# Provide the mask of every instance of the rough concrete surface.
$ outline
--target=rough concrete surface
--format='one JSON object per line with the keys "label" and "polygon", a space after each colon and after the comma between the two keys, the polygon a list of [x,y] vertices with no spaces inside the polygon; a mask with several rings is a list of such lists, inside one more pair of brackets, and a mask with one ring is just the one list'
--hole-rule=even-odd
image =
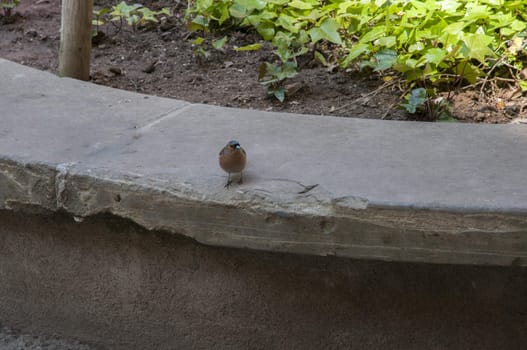
{"label": "rough concrete surface", "polygon": [[[63,79],[0,59],[0,103],[3,107],[0,128],[0,208],[64,211],[81,218],[100,213],[110,213],[133,220],[148,229],[159,229],[188,236],[206,244],[308,254],[392,260],[470,264],[527,265],[527,189],[523,184],[527,169],[527,125],[476,125],[399,122],[328,117],[291,115],[199,105],[120,91],[69,79]],[[244,184],[227,190],[223,186],[225,178],[217,163],[218,150],[231,138],[237,138],[247,150],[249,158]],[[306,186],[318,185],[304,194]]]}
{"label": "rough concrete surface", "polygon": [[3,350],[103,350],[103,348],[84,344],[76,340],[69,340],[56,336],[29,334],[24,334],[5,326],[3,328],[0,323],[0,349]]}
{"label": "rough concrete surface", "polygon": [[5,210],[0,213],[0,323],[30,334],[39,333],[63,336],[92,346],[118,350],[211,349],[300,349],[415,350],[432,349],[524,350],[527,339],[527,269],[516,267],[493,267],[382,262],[266,252],[204,246],[184,237],[156,231],[148,231],[131,222],[108,215],[91,217],[79,223],[66,214],[36,215]]}

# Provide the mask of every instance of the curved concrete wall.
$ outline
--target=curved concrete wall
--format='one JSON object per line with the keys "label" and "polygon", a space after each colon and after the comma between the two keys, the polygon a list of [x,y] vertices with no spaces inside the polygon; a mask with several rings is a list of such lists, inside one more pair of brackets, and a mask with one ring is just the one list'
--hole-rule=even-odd
{"label": "curved concrete wall", "polygon": [[[200,105],[126,92],[68,79],[63,79],[0,59],[0,104],[3,108],[0,123],[0,208],[38,207],[45,210],[62,210],[80,218],[101,213],[110,213],[133,220],[147,229],[160,229],[190,237],[209,245],[252,248],[272,251],[389,260],[468,264],[527,265],[527,188],[524,183],[527,172],[527,125],[481,125],[399,122],[282,114]],[[250,156],[244,184],[224,190],[225,176],[217,164],[218,150],[233,137],[242,143]]]}
{"label": "curved concrete wall", "polygon": [[0,211],[0,322],[23,330],[72,337],[105,349],[348,349],[463,349],[523,349],[527,341],[527,270],[522,268],[486,267],[375,262],[331,257],[317,257],[204,246],[189,239],[163,232],[150,232],[130,222],[107,215],[89,218],[80,223],[65,214],[43,215]]}
{"label": "curved concrete wall", "polygon": [[[527,126],[464,125],[392,122],[270,113],[199,105],[131,93],[57,77],[0,59],[0,323],[30,331],[60,334],[111,349],[356,349],[522,349],[527,341],[527,270],[517,267],[527,265],[527,187],[523,186],[527,167]],[[216,162],[220,146],[234,137],[248,150],[249,162],[244,185],[223,189],[225,178]],[[438,265],[361,261],[348,258],[443,263]],[[455,266],[450,264],[513,265],[506,267]]]}

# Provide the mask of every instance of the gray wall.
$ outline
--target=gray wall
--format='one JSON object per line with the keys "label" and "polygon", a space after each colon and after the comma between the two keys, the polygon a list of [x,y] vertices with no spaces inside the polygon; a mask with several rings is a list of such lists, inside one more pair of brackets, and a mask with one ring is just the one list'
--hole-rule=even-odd
{"label": "gray wall", "polygon": [[108,216],[90,217],[81,223],[75,223],[72,218],[62,214],[42,215],[0,211],[0,322],[22,330],[67,336],[111,349],[475,349],[523,349],[527,347],[527,269],[394,263],[350,260],[331,257],[315,257],[207,247],[186,239],[162,232],[149,232],[127,221]]}

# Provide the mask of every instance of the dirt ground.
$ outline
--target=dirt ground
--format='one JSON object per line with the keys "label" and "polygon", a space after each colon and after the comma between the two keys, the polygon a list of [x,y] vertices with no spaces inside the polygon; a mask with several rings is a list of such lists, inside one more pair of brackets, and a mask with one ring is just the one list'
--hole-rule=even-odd
{"label": "dirt ground", "polygon": [[[397,105],[403,92],[398,84],[386,84],[379,76],[357,72],[331,71],[309,59],[301,63],[304,67],[299,75],[290,82],[293,91],[283,103],[266,96],[265,88],[257,82],[258,67],[262,62],[274,59],[271,47],[265,47],[259,51],[235,52],[231,47],[254,43],[258,38],[249,33],[236,32],[232,34],[224,52],[214,51],[212,56],[203,62],[196,58],[191,41],[196,34],[189,33],[184,22],[185,5],[180,2],[165,0],[159,1],[137,0],[153,9],[171,5],[176,15],[161,25],[134,31],[129,26],[118,32],[113,25],[103,29],[107,36],[94,42],[91,75],[93,82],[117,88],[200,103],[253,109],[324,115],[331,115],[402,120],[414,120],[420,117],[408,114]],[[57,72],[60,22],[60,0],[23,0],[11,19],[0,17],[0,57],[40,69]],[[491,98],[479,99],[479,90],[469,89],[456,91],[452,100],[454,117],[461,121],[495,123],[524,122],[527,115],[527,98],[520,93],[506,88],[497,89]],[[116,4],[120,1],[95,0],[95,8]]]}

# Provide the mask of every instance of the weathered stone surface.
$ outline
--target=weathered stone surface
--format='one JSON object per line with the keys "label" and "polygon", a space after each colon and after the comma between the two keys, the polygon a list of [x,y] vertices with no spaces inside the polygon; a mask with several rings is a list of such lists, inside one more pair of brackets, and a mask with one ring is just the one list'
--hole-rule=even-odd
{"label": "weathered stone surface", "polygon": [[[394,260],[473,264],[527,265],[527,189],[523,183],[527,170],[527,125],[477,125],[397,122],[283,114],[200,105],[130,93],[65,79],[0,60],[0,103],[5,107],[0,124],[0,155],[14,166],[26,167],[30,164],[49,164],[50,173],[41,174],[56,192],[33,193],[29,188],[30,179],[24,179],[26,185],[16,190],[11,175],[0,176],[0,189],[9,188],[9,205],[4,196],[0,207],[12,207],[14,202],[64,210],[80,218],[105,212],[131,219],[149,229],[161,229],[185,235],[207,244],[299,253]],[[225,176],[217,164],[218,152],[225,142],[234,138],[241,142],[250,157],[243,184],[224,189]],[[48,203],[41,198],[54,197]]]}
{"label": "weathered stone surface", "polygon": [[160,120],[169,113],[185,107],[188,103],[180,101],[157,98],[80,82],[72,79],[58,77],[0,59],[0,103],[1,107],[0,128],[0,145],[1,155],[7,155],[12,158],[56,164],[72,162],[81,162],[119,143],[128,135],[132,135],[138,128]]}
{"label": "weathered stone surface", "polygon": [[60,208],[80,217],[106,212],[129,218],[150,229],[165,230],[185,235],[207,244],[319,255],[330,255],[388,260],[402,260],[443,263],[452,261],[469,264],[527,265],[524,240],[527,224],[524,216],[486,213],[458,213],[378,208],[356,209],[342,208],[330,203],[313,203],[309,210],[320,207],[320,214],[303,214],[299,211],[289,210],[271,202],[245,195],[228,199],[227,204],[201,199],[193,192],[186,193],[168,185],[159,188],[152,185],[140,185],[141,179],[113,181],[101,180],[102,177],[70,175],[66,184]]}
{"label": "weathered stone surface", "polygon": [[56,172],[54,168],[42,164],[32,163],[26,164],[6,159],[0,159],[0,209],[16,209],[21,207],[46,210],[56,210]]}

